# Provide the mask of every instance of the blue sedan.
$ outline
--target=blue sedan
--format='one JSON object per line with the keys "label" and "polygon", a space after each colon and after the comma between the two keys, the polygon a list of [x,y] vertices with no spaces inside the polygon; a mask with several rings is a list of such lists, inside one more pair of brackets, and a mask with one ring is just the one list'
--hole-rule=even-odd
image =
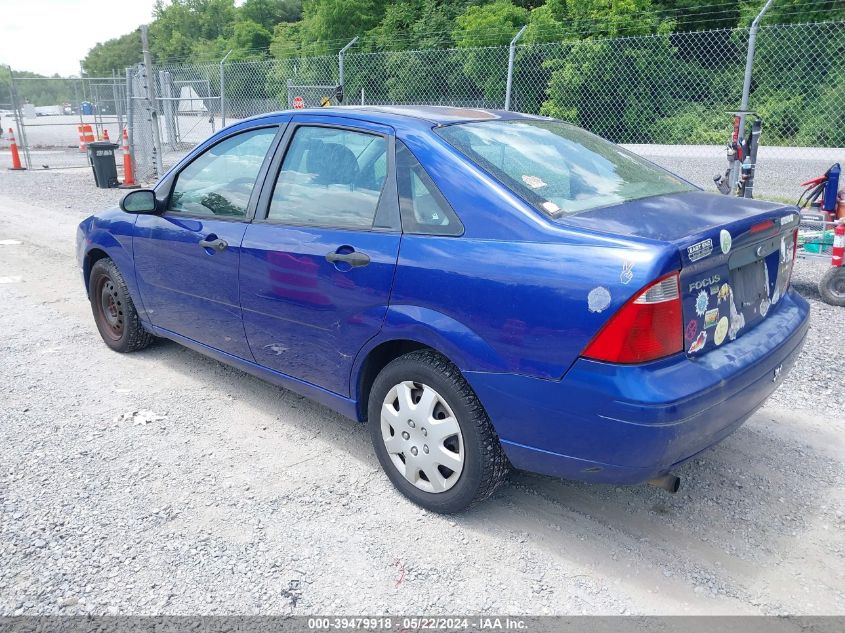
{"label": "blue sedan", "polygon": [[799,218],[794,207],[704,193],[687,182],[584,130],[556,120],[505,112],[428,107],[347,107],[268,114],[243,121],[218,132],[187,155],[151,189],[127,193],[119,208],[90,216],[78,228],[78,256],[96,324],[106,345],[119,352],[137,351],[162,336],[315,400],[368,425],[378,459],[394,486],[418,505],[439,512],[455,512],[491,495],[513,467],[564,478],[627,484],[649,482],[674,492],[680,483],[671,469],[735,431],[772,393],[796,359],[808,329],[809,306],[790,286]]}

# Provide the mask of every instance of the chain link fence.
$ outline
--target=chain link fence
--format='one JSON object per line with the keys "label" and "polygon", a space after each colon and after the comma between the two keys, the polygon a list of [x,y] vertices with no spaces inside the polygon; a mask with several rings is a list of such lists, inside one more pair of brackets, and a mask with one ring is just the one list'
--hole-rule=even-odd
{"label": "chain link fence", "polygon": [[128,137],[132,152],[135,180],[141,182],[156,180],[158,176],[157,161],[156,155],[157,151],[154,126],[158,124],[156,119],[155,100],[150,98],[146,68],[143,64],[139,64],[126,70],[126,83],[128,96],[127,105],[127,119]]}
{"label": "chain link fence", "polygon": [[13,76],[10,86],[10,108],[0,114],[0,128],[7,132],[9,127],[15,128],[24,161],[29,169],[88,167],[87,154],[80,150],[79,125],[88,124],[95,138],[102,139],[107,134],[112,141],[118,142],[125,122],[127,101],[125,82],[119,76],[74,78]]}
{"label": "chain link fence", "polygon": [[[733,122],[732,112],[739,107],[750,30],[728,29],[609,39],[515,45],[510,109],[564,119],[627,147],[708,189],[713,189],[712,176],[726,168],[725,148]],[[794,198],[800,182],[823,172],[831,163],[845,156],[845,22],[761,26],[758,35],[749,105],[764,121],[754,193],[761,197]],[[201,64],[158,65],[150,70],[155,99],[146,94],[146,81],[123,82],[130,94],[124,94],[139,180],[150,181],[161,175],[157,167],[153,125],[158,126],[163,162],[166,166],[221,127],[257,114],[302,105],[310,107],[337,103],[334,92],[340,81],[340,61],[335,55]],[[508,77],[509,46],[401,51],[365,52],[360,42],[344,56],[344,104],[421,104],[503,109]],[[108,84],[89,83],[76,89],[99,97]],[[59,83],[63,98],[72,98],[73,83]],[[133,78],[143,71],[141,67],[129,71]]]}

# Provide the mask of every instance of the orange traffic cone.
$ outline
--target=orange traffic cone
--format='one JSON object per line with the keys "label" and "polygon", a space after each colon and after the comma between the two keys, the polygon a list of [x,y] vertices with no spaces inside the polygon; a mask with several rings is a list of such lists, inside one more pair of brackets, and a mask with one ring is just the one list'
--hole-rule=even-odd
{"label": "orange traffic cone", "polygon": [[132,164],[132,160],[130,152],[128,134],[127,128],[124,127],[122,135],[122,139],[123,143],[122,148],[123,154],[124,176],[124,183],[119,187],[127,189],[132,188],[139,188],[139,185],[135,183]]}
{"label": "orange traffic cone", "polygon": [[13,130],[14,129],[10,128],[9,129],[10,148],[12,157],[12,166],[9,170],[25,170],[21,163],[20,157]]}
{"label": "orange traffic cone", "polygon": [[83,124],[78,126],[79,142],[79,151],[83,153],[87,151],[87,144],[95,141],[95,137],[92,128],[90,124]]}
{"label": "orange traffic cone", "polygon": [[102,141],[110,141],[108,130],[104,128],[103,131]]}

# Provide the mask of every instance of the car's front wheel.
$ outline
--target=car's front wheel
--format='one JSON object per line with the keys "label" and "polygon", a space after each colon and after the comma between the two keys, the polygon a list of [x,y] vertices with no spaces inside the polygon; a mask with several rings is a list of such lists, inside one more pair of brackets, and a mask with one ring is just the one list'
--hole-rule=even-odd
{"label": "car's front wheel", "polygon": [[509,465],[498,438],[483,407],[457,367],[436,352],[420,350],[405,355],[389,363],[376,378],[370,393],[368,412],[368,423],[372,441],[379,461],[395,487],[413,502],[427,509],[442,513],[458,512],[490,496],[507,477]]}
{"label": "car's front wheel", "polygon": [[146,348],[152,341],[154,337],[143,328],[121,273],[111,259],[104,258],[95,262],[92,267],[89,279],[89,297],[95,322],[102,338],[108,347],[118,352],[131,352]]}

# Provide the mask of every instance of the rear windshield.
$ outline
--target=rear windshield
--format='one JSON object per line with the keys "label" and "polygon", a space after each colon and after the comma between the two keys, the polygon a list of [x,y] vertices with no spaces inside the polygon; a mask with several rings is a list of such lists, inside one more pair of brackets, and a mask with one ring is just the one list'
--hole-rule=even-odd
{"label": "rear windshield", "polygon": [[642,198],[691,190],[693,186],[656,166],[619,147],[577,127],[557,121],[512,120],[465,123],[437,128],[436,132],[448,142],[542,212],[555,217]]}

